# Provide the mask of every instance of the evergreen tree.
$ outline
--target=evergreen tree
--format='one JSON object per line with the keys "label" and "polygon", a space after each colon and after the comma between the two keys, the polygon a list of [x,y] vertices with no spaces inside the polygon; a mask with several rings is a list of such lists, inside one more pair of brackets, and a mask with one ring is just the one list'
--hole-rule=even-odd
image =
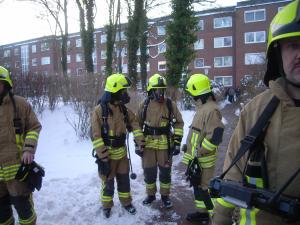
{"label": "evergreen tree", "polygon": [[166,37],[167,49],[166,54],[165,54],[167,62],[167,73],[168,85],[178,87],[183,73],[186,74],[187,72],[187,67],[194,57],[195,51],[194,53],[193,45],[197,39],[196,33],[197,29],[197,21],[195,17],[192,4],[195,1],[191,0],[172,0],[172,12],[171,17],[172,19],[167,26],[167,39]]}

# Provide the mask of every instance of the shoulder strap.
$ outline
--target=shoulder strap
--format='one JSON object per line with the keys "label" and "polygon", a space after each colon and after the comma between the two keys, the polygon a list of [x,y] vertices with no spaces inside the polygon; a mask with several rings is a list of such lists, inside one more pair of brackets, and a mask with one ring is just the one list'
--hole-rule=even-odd
{"label": "shoulder strap", "polygon": [[110,112],[109,108],[107,103],[100,102],[100,104],[102,111],[102,122],[103,120],[102,129],[102,135],[104,136],[108,136],[109,129],[108,120],[108,116]]}
{"label": "shoulder strap", "polygon": [[127,131],[130,132],[133,130],[131,125],[129,121],[128,111],[127,107],[123,104],[121,104],[120,107],[120,109],[124,116],[124,123],[125,121]]}
{"label": "shoulder strap", "polygon": [[14,113],[14,115],[13,122],[16,134],[21,134],[23,130],[22,127],[22,123],[20,117],[19,117],[17,108],[14,96],[15,95],[11,92],[8,93],[10,98],[12,102]]}
{"label": "shoulder strap", "polygon": [[172,119],[173,115],[172,117],[173,112],[173,108],[171,99],[169,98],[168,97],[166,102],[168,110],[169,115],[168,116],[170,122],[173,118]]}
{"label": "shoulder strap", "polygon": [[146,119],[147,109],[150,102],[150,98],[149,97],[145,99],[143,107],[142,116],[141,114],[142,118],[143,123]]}
{"label": "shoulder strap", "polygon": [[280,101],[279,100],[275,95],[268,104],[264,110],[254,126],[253,126],[248,135],[246,135],[244,139],[241,141],[241,145],[236,155],[232,161],[230,165],[220,176],[221,180],[225,176],[232,167],[243,157],[247,152],[255,143],[258,137],[261,133],[268,125],[269,121],[276,109]]}

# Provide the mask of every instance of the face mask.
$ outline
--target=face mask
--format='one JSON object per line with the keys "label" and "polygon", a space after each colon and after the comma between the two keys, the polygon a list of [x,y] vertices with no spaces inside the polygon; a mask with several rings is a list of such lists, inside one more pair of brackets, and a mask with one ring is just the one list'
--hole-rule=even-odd
{"label": "face mask", "polygon": [[163,89],[157,89],[153,91],[154,97],[154,99],[160,103],[163,103],[164,101],[164,94],[165,90]]}
{"label": "face mask", "polygon": [[130,97],[128,93],[127,92],[126,90],[125,92],[123,92],[120,98],[120,102],[123,104],[126,104],[130,102]]}

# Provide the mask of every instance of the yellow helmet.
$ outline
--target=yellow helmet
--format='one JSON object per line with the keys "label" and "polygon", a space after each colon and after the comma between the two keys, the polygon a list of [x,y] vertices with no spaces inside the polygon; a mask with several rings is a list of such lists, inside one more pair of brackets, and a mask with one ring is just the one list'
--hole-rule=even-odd
{"label": "yellow helmet", "polygon": [[167,88],[167,84],[166,79],[162,76],[158,74],[155,74],[149,78],[147,86],[147,92],[148,92],[152,89]]}
{"label": "yellow helmet", "polygon": [[3,80],[1,81],[6,81],[9,85],[11,89],[13,86],[12,81],[9,74],[9,71],[5,68],[1,66],[0,67],[0,81]]}
{"label": "yellow helmet", "polygon": [[105,86],[105,91],[112,93],[114,93],[118,92],[118,91],[126,88],[130,88],[132,83],[129,78],[122,74],[112,74],[107,78]]}
{"label": "yellow helmet", "polygon": [[195,74],[191,76],[190,77],[186,83],[186,87],[185,90],[191,94],[189,95],[195,96],[193,97],[198,96],[212,92],[209,78],[205,75],[201,74]]}
{"label": "yellow helmet", "polygon": [[286,6],[280,11],[277,14],[273,19],[270,25],[269,29],[267,49],[267,70],[264,79],[264,83],[268,86],[269,80],[274,80],[280,76],[281,66],[281,62],[279,62],[281,55],[277,53],[278,49],[278,45],[276,43],[280,40],[287,38],[296,37],[300,37],[300,0],[295,0]]}

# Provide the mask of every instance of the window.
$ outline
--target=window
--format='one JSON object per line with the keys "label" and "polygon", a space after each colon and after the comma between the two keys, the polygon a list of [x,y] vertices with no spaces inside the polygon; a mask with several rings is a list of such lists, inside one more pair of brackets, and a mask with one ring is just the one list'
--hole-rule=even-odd
{"label": "window", "polygon": [[249,81],[253,79],[253,76],[248,74],[246,75],[244,75],[245,80]]}
{"label": "window", "polygon": [[107,57],[107,55],[106,50],[101,50],[101,59],[106,59]]}
{"label": "window", "polygon": [[232,86],[233,82],[233,80],[232,76],[215,76],[214,78],[215,82],[222,85],[226,87],[228,87]]}
{"label": "window", "polygon": [[71,41],[69,39],[67,42],[67,49],[70,50],[71,45]]}
{"label": "window", "polygon": [[78,68],[77,71],[77,75],[82,75],[84,71],[82,68]]}
{"label": "window", "polygon": [[16,61],[15,64],[15,68],[20,68],[21,63],[19,62],[21,61]]}
{"label": "window", "polygon": [[197,40],[194,44],[194,49],[197,50],[204,49],[204,39],[201,39]]}
{"label": "window", "polygon": [[246,53],[245,56],[245,65],[251,65],[260,64],[264,64],[265,62],[265,53],[263,52],[259,53]]}
{"label": "window", "polygon": [[121,57],[123,57],[127,56],[127,48],[123,47],[122,49],[118,49],[117,52],[117,56],[121,55]]}
{"label": "window", "polygon": [[116,41],[120,41],[120,39],[119,35],[121,36],[121,40],[123,41],[126,40],[126,36],[124,31],[122,31],[121,33],[120,31],[120,35],[118,31],[116,34]]}
{"label": "window", "polygon": [[32,53],[36,53],[36,45],[32,45],[31,48]]}
{"label": "window", "polygon": [[197,26],[198,30],[203,31],[204,29],[204,20],[199,20],[197,24]]}
{"label": "window", "polygon": [[166,69],[166,61],[159,61],[158,64],[158,71],[165,71]]}
{"label": "window", "polygon": [[10,57],[11,53],[11,51],[9,50],[4,50],[4,52],[3,56],[6,57]]}
{"label": "window", "polygon": [[266,32],[264,31],[259,31],[255,32],[249,32],[245,33],[245,42],[246,44],[253,43],[264,43],[266,40]]}
{"label": "window", "polygon": [[67,70],[67,74],[70,75],[71,75],[71,69],[69,67]]}
{"label": "window", "polygon": [[158,26],[157,29],[157,34],[161,36],[164,35],[166,35],[166,31],[165,26]]}
{"label": "window", "polygon": [[50,57],[49,56],[47,57],[42,57],[41,60],[41,65],[49,65],[50,63]]}
{"label": "window", "polygon": [[104,74],[106,73],[106,66],[101,66],[101,73]]}
{"label": "window", "polygon": [[14,51],[14,55],[16,56],[20,54],[20,49],[19,48],[15,48]]}
{"label": "window", "polygon": [[82,42],[81,39],[76,39],[76,47],[78,48],[82,46]]}
{"label": "window", "polygon": [[219,67],[232,67],[232,56],[225,56],[221,57],[215,57],[214,60],[214,67],[218,68]]}
{"label": "window", "polygon": [[230,47],[232,47],[232,36],[227,36],[229,37],[218,37],[214,38],[214,48]]}
{"label": "window", "polygon": [[215,29],[220,28],[232,27],[232,17],[228,16],[229,17],[214,18],[214,27]]}
{"label": "window", "polygon": [[48,42],[43,42],[45,43],[41,43],[41,51],[43,52],[44,51],[48,51],[50,49],[49,44]]}
{"label": "window", "polygon": [[203,68],[204,66],[204,59],[202,58],[196,58],[194,62],[195,66],[194,64],[195,68]]}
{"label": "window", "polygon": [[[137,65],[137,72],[140,73],[141,71],[141,66],[139,62]],[[150,65],[148,61],[146,68],[146,69],[149,73],[150,69]]]}
{"label": "window", "polygon": [[32,61],[32,65],[33,67],[37,66],[37,58],[33,58]]}
{"label": "window", "polygon": [[107,35],[106,34],[102,34],[100,37],[101,44],[102,43],[106,43],[107,41]]}
{"label": "window", "polygon": [[48,71],[42,71],[42,76],[48,76]]}
{"label": "window", "polygon": [[245,23],[256,22],[261,21],[265,21],[266,17],[265,13],[265,9],[261,9],[259,10],[245,11],[244,14],[244,19]]}
{"label": "window", "polygon": [[82,62],[82,54],[81,53],[77,53],[76,56],[76,62]]}
{"label": "window", "polygon": [[158,45],[158,53],[165,53],[166,51],[166,43],[162,43]]}
{"label": "window", "polygon": [[67,63],[70,63],[71,61],[71,55],[67,55]]}
{"label": "window", "polygon": [[98,64],[97,63],[97,55],[95,50],[92,54],[93,64],[94,65]]}
{"label": "window", "polygon": [[123,73],[127,74],[128,72],[128,65],[127,64],[123,64],[122,67],[122,73]]}

